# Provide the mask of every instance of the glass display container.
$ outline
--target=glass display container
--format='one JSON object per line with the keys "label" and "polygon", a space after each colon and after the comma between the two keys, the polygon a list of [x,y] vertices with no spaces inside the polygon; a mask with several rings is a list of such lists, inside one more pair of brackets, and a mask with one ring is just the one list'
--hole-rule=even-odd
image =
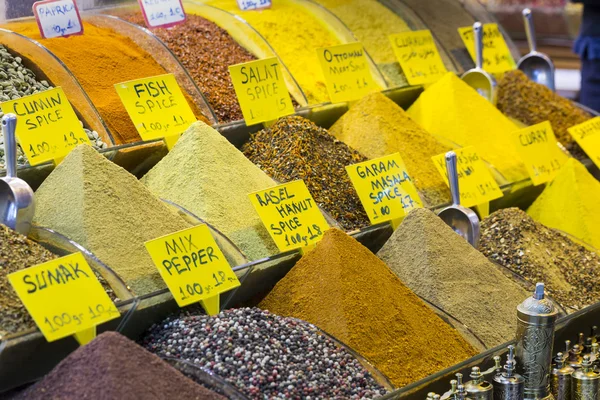
{"label": "glass display container", "polygon": [[[97,132],[100,138],[109,146],[113,145],[114,141],[102,118],[78,81],[64,63],[45,47],[37,42],[22,35],[0,27],[0,44],[4,45],[10,53],[21,58],[23,65],[34,73],[38,81],[46,80],[53,87],[61,87],[72,105],[78,117],[83,123],[84,127]],[[10,28],[10,24],[5,24],[5,28]]]}

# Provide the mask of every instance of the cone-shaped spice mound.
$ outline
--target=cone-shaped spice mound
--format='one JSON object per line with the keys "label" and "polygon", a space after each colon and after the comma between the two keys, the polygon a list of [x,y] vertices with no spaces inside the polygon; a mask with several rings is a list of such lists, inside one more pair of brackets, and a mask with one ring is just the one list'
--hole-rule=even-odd
{"label": "cone-shaped spice mound", "polygon": [[277,184],[249,160],[225,138],[218,132],[201,121],[190,126],[170,152],[140,180],[158,197],[171,201],[185,208],[212,225],[235,243],[251,261],[278,253],[277,248],[266,230],[248,198],[249,193],[269,188]]}
{"label": "cone-shaped spice mound", "polygon": [[80,145],[70,153],[48,177],[35,193],[36,208],[34,219],[35,224],[55,230],[83,246],[116,272],[132,289],[136,295],[142,295],[166,287],[143,244],[147,241],[191,227],[188,223],[171,210],[132,175],[122,168],[111,162],[87,145]]}
{"label": "cone-shaped spice mound", "polygon": [[252,135],[249,141],[243,147],[244,154],[270,176],[279,182],[283,183],[303,179],[316,202],[336,219],[344,229],[348,231],[370,225],[369,221],[345,169],[346,166],[368,160],[364,156],[333,137],[327,130],[319,127],[309,120],[299,116],[280,118],[275,124]]}
{"label": "cone-shaped spice mound", "polygon": [[596,248],[600,248],[600,184],[587,170],[582,164],[571,157],[562,167],[552,182],[548,184],[542,193],[529,208],[527,212],[533,219],[549,227],[561,230],[572,235]]}
{"label": "cone-shaped spice mound", "polygon": [[584,156],[583,152],[566,129],[584,122],[591,118],[589,114],[578,107],[569,100],[557,94],[545,86],[531,81],[521,70],[513,70],[504,74],[498,83],[497,102],[498,109],[506,115],[528,125],[532,125],[546,121],[550,121],[554,132],[558,140],[570,151],[577,156]]}
{"label": "cone-shaped spice mound", "polygon": [[464,324],[489,348],[499,345],[514,338],[516,330],[516,306],[529,296],[528,292],[501,271],[499,267],[492,263],[455,232],[433,213],[426,209],[416,209],[407,216],[378,254],[390,267],[404,283],[418,295],[447,312]]}
{"label": "cone-shaped spice mound", "polygon": [[479,250],[490,259],[510,269],[532,283],[544,282],[551,297],[569,311],[577,310],[600,301],[600,256],[575,242],[565,235],[535,221],[523,211],[517,208],[509,208],[496,211],[482,221]]}
{"label": "cone-shaped spice mound", "polygon": [[388,267],[372,253],[351,237],[336,229],[330,229],[312,251],[308,252],[275,287],[259,306],[277,314],[294,317],[311,322],[351,347],[370,361],[398,387],[408,384],[461,361],[475,354],[475,350],[452,328],[445,323],[396,277]]}
{"label": "cone-shaped spice mound", "polygon": [[404,110],[391,100],[381,93],[377,92],[365,97],[352,106],[329,130],[334,136],[370,159],[384,156],[399,152],[418,190],[421,197],[427,205],[434,206],[450,201],[450,193],[447,186],[433,164],[431,157],[447,152],[451,149],[441,144],[430,134],[409,118]]}
{"label": "cone-shaped spice mound", "polygon": [[505,178],[512,182],[527,178],[528,174],[516,150],[511,137],[519,128],[499,111],[494,105],[485,99],[453,73],[447,73],[444,77],[425,90],[407,112],[411,118],[427,131],[460,146],[474,145],[480,156],[491,164],[503,174]]}
{"label": "cone-shaped spice mound", "polygon": [[39,382],[24,392],[18,399],[26,400],[58,399],[65,400],[100,399],[167,399],[224,400],[224,397],[193,382],[158,357],[118,333],[108,332],[99,336],[87,345],[80,347],[57,366]]}

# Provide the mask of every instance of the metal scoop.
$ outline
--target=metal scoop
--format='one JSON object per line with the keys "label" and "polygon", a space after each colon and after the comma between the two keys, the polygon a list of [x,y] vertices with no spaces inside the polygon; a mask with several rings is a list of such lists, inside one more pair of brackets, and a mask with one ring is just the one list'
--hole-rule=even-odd
{"label": "metal scoop", "polygon": [[26,236],[31,228],[31,223],[34,213],[34,193],[30,186],[24,181],[17,177],[16,170],[17,172],[16,153],[17,151],[15,133],[17,118],[14,114],[6,114],[2,119],[2,133],[4,138],[4,142],[6,166],[6,177],[0,178],[0,222],[12,229]]}
{"label": "metal scoop", "polygon": [[448,177],[453,204],[439,212],[438,216],[457,233],[470,243],[473,247],[477,248],[479,240],[479,220],[476,214],[470,209],[460,205],[460,196],[457,169],[457,161],[455,151],[446,152],[445,158]]}
{"label": "metal scoop", "polygon": [[543,85],[555,92],[555,68],[550,58],[545,54],[537,51],[537,47],[531,9],[527,8],[522,11],[530,52],[524,56],[518,61],[517,68],[525,73],[532,81]]}
{"label": "metal scoop", "polygon": [[476,22],[473,26],[473,31],[475,46],[476,62],[475,60],[476,67],[467,71],[462,75],[461,79],[474,89],[481,95],[493,104],[495,100],[495,91],[496,83],[493,77],[482,68],[483,62],[483,31],[481,22]]}

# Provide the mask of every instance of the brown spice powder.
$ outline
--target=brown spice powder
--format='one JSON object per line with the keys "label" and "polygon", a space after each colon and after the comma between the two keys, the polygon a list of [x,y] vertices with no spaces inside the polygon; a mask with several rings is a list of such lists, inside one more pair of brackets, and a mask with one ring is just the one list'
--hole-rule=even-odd
{"label": "brown spice powder", "polygon": [[[233,87],[228,68],[228,66],[251,61],[257,58],[241,46],[223,29],[212,22],[194,14],[188,14],[185,22],[167,29],[153,29],[152,32],[161,39],[178,58],[187,69],[194,80],[198,85],[216,114],[219,121],[223,123],[244,119]],[[145,26],[145,22],[140,12],[123,16],[121,17],[138,25]]]}
{"label": "brown spice powder", "polygon": [[357,351],[388,377],[395,386],[401,387],[472,356],[477,353],[456,331],[444,322],[393,274],[391,270],[371,252],[351,237],[336,229],[330,229],[312,251],[308,252],[275,287],[259,306],[277,314],[294,317],[313,323]]}
{"label": "brown spice powder", "polygon": [[546,121],[550,121],[554,132],[558,140],[578,159],[585,158],[585,154],[566,129],[591,119],[591,115],[582,110],[569,100],[560,96],[545,86],[531,81],[521,70],[514,70],[506,73],[498,82],[497,107],[502,113],[527,125],[532,125]]}
{"label": "brown spice powder", "polygon": [[345,169],[346,166],[368,160],[364,156],[333,137],[327,130],[319,127],[309,120],[298,116],[280,118],[275,124],[252,135],[249,141],[241,148],[245,155],[272,178],[282,183],[300,179],[304,181],[316,202],[336,219],[343,228],[348,231],[370,225],[369,221]]}

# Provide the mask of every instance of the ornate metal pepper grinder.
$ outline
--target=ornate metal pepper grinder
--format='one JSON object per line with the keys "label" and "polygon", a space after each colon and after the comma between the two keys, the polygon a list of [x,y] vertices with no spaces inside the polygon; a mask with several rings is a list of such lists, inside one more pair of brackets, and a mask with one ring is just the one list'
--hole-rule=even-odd
{"label": "ornate metal pepper grinder", "polygon": [[450,382],[451,388],[450,390],[442,394],[441,399],[444,400],[450,399],[453,398],[456,392],[458,383],[457,380],[451,380]]}
{"label": "ornate metal pepper grinder", "polygon": [[592,364],[589,356],[583,356],[582,368],[574,372],[572,376],[573,383],[572,386],[572,391],[571,400],[599,400],[600,378],[600,373],[596,372],[592,370]]}
{"label": "ornate metal pepper grinder", "polygon": [[457,387],[457,391],[455,395],[455,399],[458,400],[473,400],[468,397],[467,398],[467,393],[463,384],[459,384]]}
{"label": "ornate metal pepper grinder", "polygon": [[465,383],[465,388],[467,392],[469,397],[473,400],[493,400],[493,386],[489,382],[485,381],[479,367],[474,366],[472,369],[470,376],[472,380]]}
{"label": "ornate metal pepper grinder", "polygon": [[575,370],[571,366],[567,365],[563,353],[559,352],[555,358],[555,364],[551,376],[551,388],[553,396],[557,400],[571,400],[572,375]]}
{"label": "ornate metal pepper grinder", "polygon": [[524,396],[524,379],[521,375],[514,373],[515,366],[514,351],[514,346],[508,346],[509,352],[503,372],[499,372],[493,379],[493,396],[494,400],[523,400]]}
{"label": "ornate metal pepper grinder", "polygon": [[544,283],[537,283],[533,295],[521,303],[517,308],[517,331],[516,338],[517,371],[523,376],[525,383],[524,398],[528,400],[552,399],[550,388],[550,373],[552,358],[552,353],[555,325],[558,313],[553,303],[545,298]]}

